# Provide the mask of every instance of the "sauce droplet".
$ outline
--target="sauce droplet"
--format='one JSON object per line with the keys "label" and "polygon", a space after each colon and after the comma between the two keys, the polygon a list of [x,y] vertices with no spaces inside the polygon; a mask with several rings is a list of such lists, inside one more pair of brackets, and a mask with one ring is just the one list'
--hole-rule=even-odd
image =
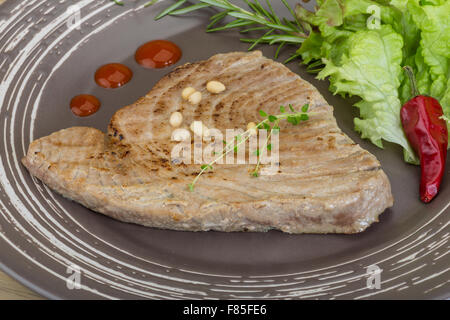
{"label": "sauce droplet", "polygon": [[144,44],[138,48],[135,54],[135,58],[138,63],[143,66],[149,68],[162,68],[176,63],[182,56],[182,52],[180,48],[175,44],[169,41],[165,40],[155,40]]}
{"label": "sauce droplet", "polygon": [[132,71],[126,66],[122,64],[118,63],[111,63],[102,66],[96,71],[95,76],[95,80],[98,85],[105,88],[116,88],[120,87],[124,85],[130,81],[133,75]]}
{"label": "sauce droplet", "polygon": [[76,115],[81,117],[85,117],[91,115],[95,113],[99,110],[101,104],[99,100],[94,96],[86,94],[81,94],[83,95],[78,95],[73,98],[72,99],[70,105],[71,111]]}

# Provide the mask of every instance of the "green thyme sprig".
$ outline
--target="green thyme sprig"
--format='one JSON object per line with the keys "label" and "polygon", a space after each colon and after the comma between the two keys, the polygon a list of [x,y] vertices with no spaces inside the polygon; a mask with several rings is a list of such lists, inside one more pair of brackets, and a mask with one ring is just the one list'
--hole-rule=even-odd
{"label": "green thyme sprig", "polygon": [[[295,13],[286,0],[281,0],[292,16],[292,19],[281,18],[275,13],[269,0],[265,0],[267,5],[267,9],[263,6],[259,0],[243,0],[247,5],[249,9],[245,9],[234,4],[227,0],[203,0],[189,1],[189,3],[195,3],[185,6],[188,0],[175,0],[176,2],[161,12],[155,19],[157,20],[167,15],[177,16],[205,8],[214,8],[222,10],[210,17],[210,23],[207,27],[207,32],[211,32],[244,27],[240,32],[244,34],[254,31],[266,32],[258,38],[242,38],[241,41],[252,44],[249,48],[251,51],[257,44],[277,44],[278,48],[275,54],[277,58],[284,45],[293,44],[297,45],[303,42],[308,36],[305,30],[309,30],[297,17]],[[234,20],[222,25],[218,25],[227,17],[230,17]]]}
{"label": "green thyme sprig", "polygon": [[[279,123],[282,119],[294,125],[298,125],[300,122],[309,120],[309,113],[308,115],[309,104],[305,104],[298,113],[296,112],[292,105],[288,105],[290,113],[289,113],[284,106],[280,106],[280,114],[276,115],[270,115],[262,110],[259,111],[260,116],[266,119],[258,123],[255,127],[248,130],[241,134],[235,136],[233,140],[236,141],[236,145],[233,143],[228,143],[224,140],[224,147],[219,156],[209,163],[201,166],[201,170],[191,183],[188,185],[189,191],[194,191],[195,185],[199,179],[206,171],[213,170],[213,166],[230,152],[237,152],[239,146],[247,141],[252,134],[252,130],[266,129],[269,133],[266,140],[264,146],[267,150],[271,151],[271,144],[268,143],[273,134],[278,134],[280,130]],[[255,168],[252,172],[251,175],[255,177],[259,177],[259,172],[261,161],[261,152],[259,148],[254,153],[259,157]]]}
{"label": "green thyme sprig", "polygon": [[[279,124],[280,120],[286,119],[290,123],[297,126],[300,122],[309,120],[309,116],[307,113],[309,108],[309,104],[305,104],[301,109],[301,112],[296,113],[292,105],[290,103],[288,106],[290,110],[293,114],[286,114],[286,109],[284,106],[280,106],[280,110],[281,114],[277,116],[269,115],[262,111],[260,111],[260,115],[267,118],[268,122],[265,126],[265,129],[269,131],[269,133],[263,146],[269,151],[271,151],[272,145],[268,143],[272,135],[279,134],[280,129]],[[258,160],[254,170],[251,172],[252,176],[257,177],[259,176],[259,171],[261,163],[261,151],[259,148],[254,152],[258,156]],[[272,124],[271,126],[268,124]]]}

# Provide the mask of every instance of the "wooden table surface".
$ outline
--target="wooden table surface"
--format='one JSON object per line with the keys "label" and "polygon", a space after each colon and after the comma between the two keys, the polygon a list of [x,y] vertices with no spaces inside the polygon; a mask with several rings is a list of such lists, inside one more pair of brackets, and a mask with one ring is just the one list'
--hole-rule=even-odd
{"label": "wooden table surface", "polygon": [[[32,300],[38,299],[42,299],[40,296],[25,287],[4,273],[0,271],[0,300],[9,299],[7,300],[16,299],[28,299],[26,300],[34,299]],[[7,0],[0,0],[0,5],[4,3]]]}
{"label": "wooden table surface", "polygon": [[42,297],[28,289],[21,284],[10,277],[4,273],[0,271],[0,300],[34,300],[43,299]]}

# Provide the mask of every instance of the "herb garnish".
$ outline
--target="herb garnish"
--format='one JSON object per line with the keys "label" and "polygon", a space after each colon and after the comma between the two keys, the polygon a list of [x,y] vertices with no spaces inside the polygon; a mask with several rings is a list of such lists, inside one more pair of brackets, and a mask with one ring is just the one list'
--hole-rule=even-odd
{"label": "herb garnish", "polygon": [[[147,7],[156,3],[159,0],[151,0],[144,4],[144,7]],[[112,1],[118,5],[123,6],[124,6],[124,5],[123,1],[117,0],[110,0]]]}
{"label": "herb garnish", "polygon": [[[286,109],[284,106],[280,106],[280,110],[281,114],[275,115],[269,115],[261,109],[259,112],[260,116],[266,119],[258,123],[255,127],[248,130],[241,134],[235,136],[233,140],[237,141],[235,146],[234,143],[228,143],[224,141],[224,147],[220,155],[208,164],[201,166],[201,170],[192,182],[188,186],[189,190],[193,192],[196,182],[198,181],[202,174],[209,170],[213,170],[213,165],[225,157],[228,153],[237,151],[238,147],[249,139],[252,133],[252,130],[259,129],[264,129],[270,132],[269,133],[265,142],[264,147],[271,151],[272,145],[268,143],[272,134],[278,134],[280,130],[279,123],[282,120],[286,120],[293,125],[297,125],[301,122],[309,119],[308,110],[310,104],[306,104],[302,107],[300,112],[296,112],[292,105],[288,105],[291,113],[286,113]],[[251,175],[255,177],[259,177],[259,172],[261,160],[261,150],[257,149],[255,153],[258,157],[258,161]]]}
{"label": "herb garnish", "polygon": [[[302,23],[297,17],[295,13],[286,0],[281,0],[294,19],[279,18],[274,11],[269,0],[266,0],[268,10],[264,8],[258,0],[243,0],[248,5],[249,11],[232,3],[228,0],[198,0],[198,3],[180,8],[183,5],[188,1],[185,0],[177,0],[176,2],[161,12],[155,19],[157,20],[167,15],[182,15],[197,10],[209,7],[215,7],[224,10],[210,17],[210,23],[207,27],[207,32],[211,32],[229,29],[247,27],[239,32],[245,34],[252,31],[260,31],[265,32],[260,38],[242,38],[241,41],[253,44],[249,47],[249,51],[253,49],[257,44],[278,44],[279,46],[275,55],[277,58],[282,48],[285,44],[301,44],[307,37],[307,24]],[[233,17],[234,20],[222,26],[216,26],[227,17]]]}

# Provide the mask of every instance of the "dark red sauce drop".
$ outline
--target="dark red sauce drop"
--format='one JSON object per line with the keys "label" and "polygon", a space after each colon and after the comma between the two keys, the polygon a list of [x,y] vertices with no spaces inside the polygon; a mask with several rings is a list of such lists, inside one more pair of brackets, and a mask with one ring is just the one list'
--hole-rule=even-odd
{"label": "dark red sauce drop", "polygon": [[135,58],[138,63],[143,66],[149,68],[161,68],[169,66],[178,62],[182,55],[181,49],[175,44],[169,41],[165,40],[155,40],[147,43],[138,48],[135,54]]}
{"label": "dark red sauce drop", "polygon": [[[174,64],[179,61],[182,55],[181,49],[175,44],[166,40],[155,40],[144,44],[138,48],[135,54],[136,61],[141,65],[148,68],[163,68]],[[102,66],[95,72],[95,80],[98,85],[104,88],[117,88],[122,86],[129,82],[133,76],[133,72],[125,65],[118,63],[110,63]],[[100,101],[94,96],[86,94],[82,94],[74,97],[70,103],[71,110],[76,116],[85,117],[91,115],[97,112],[101,105]]]}
{"label": "dark red sauce drop", "polygon": [[99,110],[101,104],[99,100],[94,96],[86,94],[81,94],[83,95],[78,95],[73,98],[72,99],[70,105],[71,111],[76,115],[81,117],[85,117],[91,115],[95,113]]}
{"label": "dark red sauce drop", "polygon": [[105,88],[116,88],[120,87],[124,85],[130,81],[133,75],[132,71],[126,66],[122,64],[118,63],[111,63],[102,66],[96,71],[95,76],[95,80],[98,85]]}

